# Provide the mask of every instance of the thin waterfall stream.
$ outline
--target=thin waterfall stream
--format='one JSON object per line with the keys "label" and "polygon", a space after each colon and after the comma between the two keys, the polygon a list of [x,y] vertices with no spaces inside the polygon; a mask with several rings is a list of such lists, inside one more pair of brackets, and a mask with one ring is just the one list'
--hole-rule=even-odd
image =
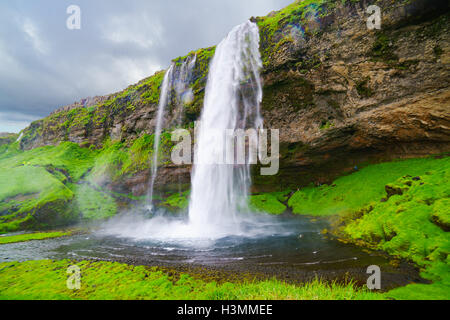
{"label": "thin waterfall stream", "polygon": [[[153,203],[155,182],[157,178],[159,162],[159,155],[161,135],[164,128],[166,112],[169,105],[170,105],[174,99],[178,105],[174,106],[175,109],[179,109],[179,116],[174,125],[181,125],[183,111],[182,109],[183,105],[191,99],[193,94],[189,86],[191,74],[196,62],[196,54],[192,57],[188,57],[178,69],[176,64],[172,63],[166,72],[161,86],[159,103],[157,111],[153,155],[151,165],[151,176],[148,190],[147,205],[147,209],[151,212],[154,208]],[[172,97],[174,93],[176,96]]]}
{"label": "thin waterfall stream", "polygon": [[154,185],[158,170],[158,159],[160,140],[165,110],[169,99],[171,78],[174,66],[173,63],[166,73],[164,77],[161,89],[160,95],[160,99],[157,114],[157,121],[156,123],[155,134],[154,151],[153,160],[151,164],[151,175],[149,187],[148,198],[148,209],[152,211],[153,205],[153,199]]}

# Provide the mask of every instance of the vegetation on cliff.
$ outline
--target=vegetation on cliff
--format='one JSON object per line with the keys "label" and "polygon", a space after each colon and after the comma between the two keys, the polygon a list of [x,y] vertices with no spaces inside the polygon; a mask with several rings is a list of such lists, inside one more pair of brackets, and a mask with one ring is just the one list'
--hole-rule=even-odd
{"label": "vegetation on cliff", "polygon": [[[326,17],[332,13],[335,8],[339,5],[343,6],[347,3],[354,3],[359,1],[355,0],[344,0],[340,1],[328,0],[298,0],[281,10],[270,14],[268,16],[255,18],[260,29],[261,39],[261,50],[263,63],[266,69],[270,69],[270,65],[273,60],[273,55],[283,47],[286,43],[294,43],[300,39],[304,39],[312,36],[320,32],[323,28],[327,26]],[[315,57],[310,57],[301,62],[303,68],[311,68],[316,67],[321,62]]]}
{"label": "vegetation on cliff", "polygon": [[[21,149],[31,149],[44,144],[57,144],[62,141],[77,141],[82,147],[93,147],[100,148],[107,144],[111,136],[110,128],[118,125],[121,129],[114,133],[114,140],[120,140],[129,135],[133,141],[143,135],[149,136],[153,133],[149,127],[137,129],[122,124],[127,118],[132,117],[136,110],[148,110],[140,116],[144,116],[150,111],[155,117],[161,88],[165,73],[165,69],[129,87],[122,91],[105,97],[101,97],[96,104],[85,106],[76,105],[59,110],[45,118],[34,122],[27,128],[23,130],[19,145]],[[203,104],[204,94],[210,62],[215,52],[215,46],[194,51],[185,56],[172,60],[175,65],[175,70],[180,67],[182,62],[190,58],[197,57],[190,85],[194,95],[194,100],[182,106],[183,110],[182,126],[189,126],[199,117]],[[6,137],[0,140],[0,152],[3,148],[2,141],[6,141]],[[170,110],[170,117],[175,114],[174,110]],[[86,139],[87,136],[93,136],[90,140]],[[47,137],[52,137],[49,142]],[[174,122],[170,126],[175,126]]]}
{"label": "vegetation on cliff", "polygon": [[167,197],[165,201],[161,203],[161,206],[167,208],[172,211],[173,210],[177,211],[182,210],[184,210],[188,208],[189,202],[190,191],[187,191],[183,192],[179,192],[171,195]]}
{"label": "vegetation on cliff", "polygon": [[76,213],[68,206],[75,194],[68,188],[67,183],[78,181],[88,168],[92,158],[89,150],[82,149],[77,145],[69,143],[54,147],[44,147],[24,152],[20,152],[12,146],[0,156],[0,233],[8,232],[23,229],[43,228],[61,225],[76,221]]}
{"label": "vegetation on cliff", "polygon": [[[149,168],[152,158],[154,135],[144,135],[127,145],[119,141],[108,141],[102,149],[82,148],[77,144],[69,142],[64,142],[57,146],[47,146],[25,151],[19,150],[17,141],[4,147],[0,155],[0,233],[28,229],[35,230],[62,226],[82,220],[90,220],[103,219],[113,216],[117,213],[117,202],[115,198],[129,198],[129,195],[116,194],[104,187],[105,181],[115,181],[124,176],[133,174],[142,170]],[[169,133],[163,133],[161,142],[160,157],[161,162],[167,161],[172,145]]]}
{"label": "vegetation on cliff", "polygon": [[285,205],[286,201],[287,203],[289,191],[282,192],[264,193],[265,194],[251,195],[250,198],[250,208],[257,211],[278,215],[283,213],[287,210],[287,206]]}

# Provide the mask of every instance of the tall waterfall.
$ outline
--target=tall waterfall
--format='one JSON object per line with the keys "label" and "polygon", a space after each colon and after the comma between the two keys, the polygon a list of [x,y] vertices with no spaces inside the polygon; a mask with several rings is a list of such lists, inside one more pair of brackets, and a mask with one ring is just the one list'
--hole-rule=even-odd
{"label": "tall waterfall", "polygon": [[192,94],[192,90],[189,88],[189,84],[192,72],[196,62],[196,55],[189,57],[178,66],[173,62],[166,72],[161,86],[159,104],[157,114],[157,120],[155,130],[154,150],[153,159],[151,166],[151,176],[148,195],[148,206],[151,210],[153,206],[154,187],[158,172],[158,161],[161,136],[167,109],[167,107],[172,103],[178,104],[172,108],[181,115],[176,118],[173,124],[177,125],[181,124],[181,116],[183,113],[183,107],[184,105]]}
{"label": "tall waterfall", "polygon": [[[215,133],[220,132],[225,134],[235,130],[262,128],[263,122],[260,112],[260,104],[262,100],[262,87],[260,73],[262,65],[259,49],[259,31],[257,25],[249,21],[234,28],[218,46],[210,66],[205,95],[205,100],[200,123],[196,128],[194,165],[193,169],[188,221],[180,219],[158,215],[149,220],[123,220],[112,224],[109,232],[123,236],[139,239],[152,239],[176,245],[202,247],[211,245],[215,240],[231,236],[242,237],[255,237],[284,232],[269,216],[252,214],[248,207],[248,192],[250,184],[250,156],[241,164],[224,164],[224,155],[229,146],[225,137]],[[159,134],[162,126],[164,110],[173,99],[169,96],[175,92],[182,91],[189,96],[189,90],[178,90],[173,86],[174,79],[183,79],[180,65],[173,65],[167,72],[161,91],[160,111],[158,117]],[[174,117],[178,119],[178,114],[172,114],[172,122]],[[222,154],[222,162],[218,159]]]}
{"label": "tall waterfall", "polygon": [[191,196],[189,208],[189,215],[190,223],[196,231],[208,228],[214,229],[225,226],[236,226],[237,212],[245,210],[247,205],[247,196],[250,183],[249,164],[238,165],[224,164],[217,161],[219,154],[227,149],[226,141],[220,136],[211,132],[253,128],[257,129],[262,127],[262,119],[260,115],[260,104],[262,100],[262,86],[259,73],[262,65],[259,49],[259,30],[255,23],[248,21],[234,28],[218,46],[211,64],[206,89],[204,106],[196,139],[195,159],[193,171]]}

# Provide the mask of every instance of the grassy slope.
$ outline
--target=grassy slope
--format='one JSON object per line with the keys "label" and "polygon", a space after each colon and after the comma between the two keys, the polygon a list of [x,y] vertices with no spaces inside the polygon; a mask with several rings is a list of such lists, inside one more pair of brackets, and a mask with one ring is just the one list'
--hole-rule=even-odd
{"label": "grassy slope", "polygon": [[[296,286],[273,280],[264,282],[230,283],[217,284],[216,282],[206,282],[200,279],[196,279],[184,274],[171,273],[171,276],[161,271],[141,266],[130,266],[118,263],[100,262],[73,262],[66,260],[53,262],[48,260],[42,261],[31,261],[20,263],[0,263],[0,299],[95,299],[106,300],[127,299],[138,300],[149,299],[154,300],[158,299],[217,300],[260,300],[264,299],[309,300],[325,299],[330,300],[349,300],[384,299],[383,295],[356,288],[352,285],[327,284],[317,281],[301,286]],[[81,272],[81,289],[73,291],[66,288],[67,277],[66,269],[73,264],[79,265]]]}
{"label": "grassy slope", "polygon": [[15,243],[19,242],[23,242],[35,240],[41,240],[53,238],[57,238],[61,237],[68,236],[72,233],[70,232],[61,232],[56,232],[34,233],[25,234],[10,236],[0,236],[0,245],[3,244]]}
{"label": "grassy slope", "polygon": [[372,165],[350,175],[337,179],[332,186],[310,187],[297,191],[288,202],[295,213],[313,215],[338,215],[336,234],[360,245],[383,250],[392,255],[408,259],[418,264],[423,269],[422,276],[433,281],[434,285],[413,285],[391,291],[391,296],[399,298],[420,298],[428,297],[440,299],[450,299],[450,237],[447,231],[450,227],[450,157],[439,159],[417,159]]}
{"label": "grassy slope", "polygon": [[89,149],[81,148],[76,144],[67,142],[65,142],[57,147],[51,146],[47,146],[38,148],[24,152],[18,149],[17,143],[12,144],[7,151],[3,153],[0,153],[0,168],[12,168],[20,166],[37,166],[41,167],[50,166],[65,170],[71,177],[74,181],[78,181],[85,172],[92,166],[92,162],[96,153]]}
{"label": "grassy slope", "polygon": [[113,216],[117,213],[117,205],[113,197],[106,193],[97,190],[86,184],[79,185],[73,185],[72,187],[76,196],[75,199],[75,203],[76,205],[82,213],[83,217],[88,220],[93,220],[104,219],[109,218]]}
{"label": "grassy slope", "polygon": [[[105,195],[94,192],[76,184],[94,165],[98,152],[88,149],[84,149],[73,143],[66,142],[56,146],[48,146],[26,151],[19,151],[16,143],[8,146],[0,155],[0,212],[4,213],[0,217],[0,233],[15,231],[26,228],[28,222],[33,220],[41,208],[44,215],[48,208],[52,208],[62,223],[77,220],[77,213],[88,213],[92,210],[105,205]],[[31,224],[30,228],[46,227],[38,220],[35,224]],[[79,206],[73,207],[73,199],[76,199]]]}
{"label": "grassy slope", "polygon": [[[39,221],[30,224],[39,209],[53,206],[55,214],[69,223],[78,220],[78,216],[89,220],[102,219],[115,215],[117,211],[117,206],[111,192],[102,189],[104,181],[115,181],[148,168],[153,155],[153,148],[154,136],[144,134],[128,144],[117,141],[106,141],[102,149],[98,150],[87,148],[82,148],[75,143],[63,142],[57,146],[47,146],[25,151],[20,150],[17,142],[2,146],[0,150],[0,233],[10,232],[23,229],[45,227]],[[161,145],[159,159],[160,163],[167,161],[172,145],[170,134],[165,132],[161,137]],[[131,195],[118,195],[114,195],[134,199]]]}
{"label": "grassy slope", "polygon": [[[41,208],[45,208],[53,204],[57,206],[63,203],[70,202],[74,195],[61,181],[41,167],[27,166],[19,166],[21,167],[9,168],[0,167],[0,211],[7,213],[0,217],[0,233],[14,231],[20,229],[22,224],[28,222],[33,218],[32,213]],[[68,219],[71,218],[69,213]]]}
{"label": "grassy slope", "polygon": [[340,214],[357,211],[372,202],[377,202],[386,197],[385,186],[406,175],[417,176],[423,175],[428,171],[436,169],[449,163],[449,158],[439,159],[428,158],[426,159],[414,159],[403,161],[390,162],[369,166],[350,175],[339,178],[331,185],[324,185],[320,187],[310,187],[304,188],[295,193],[289,200],[289,205],[296,214],[304,214],[318,216],[325,215]]}
{"label": "grassy slope", "polygon": [[288,200],[288,195],[291,191],[285,191],[286,192],[263,193],[265,194],[254,195],[250,196],[250,208],[256,211],[264,212],[272,214],[277,215],[284,213],[287,209],[287,207],[284,203]]}

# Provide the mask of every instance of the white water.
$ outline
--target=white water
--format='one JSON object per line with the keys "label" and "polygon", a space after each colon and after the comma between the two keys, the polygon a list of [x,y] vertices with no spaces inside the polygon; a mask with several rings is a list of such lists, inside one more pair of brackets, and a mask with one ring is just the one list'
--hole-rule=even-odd
{"label": "white water", "polygon": [[188,57],[183,63],[179,71],[179,74],[174,78],[173,83],[174,88],[177,96],[176,100],[178,104],[178,108],[179,116],[176,124],[179,125],[182,123],[182,117],[184,113],[184,106],[192,102],[193,98],[193,94],[192,90],[189,86],[192,75],[192,72],[196,63],[197,57],[195,54],[192,58]]}
{"label": "white water", "polygon": [[[196,55],[193,58],[189,57],[182,63],[178,71],[175,63],[172,63],[164,77],[160,92],[160,97],[157,115],[157,121],[155,129],[154,151],[152,164],[151,165],[151,177],[149,186],[148,199],[147,203],[149,211],[153,209],[153,205],[154,187],[158,172],[158,161],[160,142],[163,126],[164,128],[164,119],[166,114],[167,108],[171,101],[172,95],[171,91],[174,89],[176,95],[175,100],[178,105],[173,107],[178,107],[178,111],[182,116],[183,104],[187,103],[186,98],[192,95],[192,91],[189,87],[189,83],[192,71],[196,62]],[[175,124],[181,124],[181,115]]]}
{"label": "white water", "polygon": [[227,147],[225,139],[221,136],[210,133],[219,130],[224,132],[228,129],[239,129],[258,128],[262,127],[262,120],[260,114],[260,105],[262,98],[262,88],[259,71],[262,65],[259,49],[259,30],[255,23],[248,21],[234,28],[218,46],[210,68],[205,96],[205,101],[200,128],[198,133],[192,182],[192,190],[189,209],[189,218],[194,230],[202,232],[216,231],[225,228],[239,228],[239,214],[247,209],[247,196],[250,183],[249,165],[230,165],[218,163],[218,157],[222,156]]}
{"label": "white water", "polygon": [[23,135],[23,131],[22,131],[16,141],[17,142],[18,142],[22,139]]}
{"label": "white water", "polygon": [[151,164],[151,178],[149,188],[148,200],[148,204],[150,211],[152,208],[153,196],[155,180],[157,175],[158,167],[158,159],[160,140],[163,122],[165,111],[169,98],[170,91],[171,85],[171,80],[174,67],[174,64],[172,64],[165,74],[162,85],[160,93],[160,97],[157,115],[157,121],[155,130],[155,134],[154,151],[153,160]]}
{"label": "white water", "polygon": [[[280,227],[271,217],[248,215],[249,211],[247,205],[250,182],[249,165],[229,165],[216,162],[218,152],[224,152],[227,146],[223,137],[210,134],[210,130],[220,130],[256,128],[262,128],[262,119],[260,115],[260,104],[262,100],[262,86],[259,72],[262,66],[259,48],[259,33],[257,25],[249,21],[234,28],[218,46],[211,64],[205,95],[205,102],[201,118],[201,123],[196,139],[195,161],[193,170],[191,196],[189,208],[189,219],[185,221],[158,216],[150,220],[138,220],[135,216],[120,218],[110,222],[105,231],[106,233],[138,239],[155,239],[159,241],[193,241],[200,243],[229,236],[257,237],[274,234],[280,231]],[[157,140],[161,132],[164,111],[168,103],[174,66],[172,66],[166,74],[161,92],[161,99],[158,113]],[[152,196],[157,169],[156,165],[152,170],[152,178],[150,190]],[[153,163],[157,164],[157,158]]]}

